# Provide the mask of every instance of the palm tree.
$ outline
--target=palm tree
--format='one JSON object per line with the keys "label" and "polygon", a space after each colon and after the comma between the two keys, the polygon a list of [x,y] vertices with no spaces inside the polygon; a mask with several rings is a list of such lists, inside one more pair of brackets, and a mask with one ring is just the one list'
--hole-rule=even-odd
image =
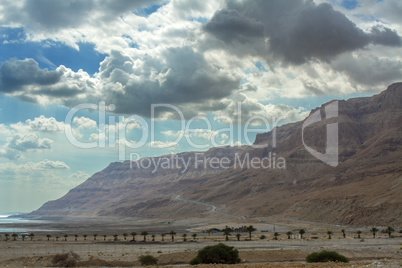
{"label": "palm tree", "polygon": [[137,233],[136,232],[132,232],[129,234],[133,237],[133,241],[136,241],[135,236],[136,238]]}
{"label": "palm tree", "polygon": [[343,235],[343,238],[346,238],[346,232],[345,234],[346,231],[347,230],[343,229],[341,231]]}
{"label": "palm tree", "polygon": [[35,237],[34,233],[30,233],[29,236],[32,242],[34,235]]}
{"label": "palm tree", "polygon": [[22,240],[23,242],[25,238],[25,234],[22,234],[21,236]]}
{"label": "palm tree", "polygon": [[197,234],[195,233],[193,234],[192,235],[193,239],[196,240]]}
{"label": "palm tree", "polygon": [[146,237],[148,234],[148,232],[147,231],[143,231],[142,233],[141,231],[141,234],[144,238],[144,240],[142,241],[146,242]]}
{"label": "palm tree", "polygon": [[83,235],[84,239],[85,241],[88,235],[86,234]]}
{"label": "palm tree", "polygon": [[66,242],[67,240],[68,235],[66,234],[64,236]]}
{"label": "palm tree", "polygon": [[275,232],[274,235],[274,240],[278,240],[278,236],[281,235],[277,232]]}
{"label": "palm tree", "polygon": [[249,238],[251,241],[251,236],[252,232],[256,231],[257,229],[252,226],[254,225],[251,225],[246,228],[246,229],[249,234]]}
{"label": "palm tree", "polygon": [[174,242],[174,237],[176,234],[176,232],[175,231],[171,231],[169,234],[171,235],[172,242]]}
{"label": "palm tree", "polygon": [[236,236],[238,241],[240,241],[241,234],[239,233],[237,233]]}
{"label": "palm tree", "polygon": [[48,234],[45,236],[47,237],[47,241],[49,241],[51,237],[51,236],[52,235]]}
{"label": "palm tree", "polygon": [[183,241],[186,242],[187,241],[186,236],[187,238],[187,234],[185,232],[183,235],[182,233]]}
{"label": "palm tree", "polygon": [[124,240],[126,240],[126,239],[128,235],[127,233],[123,233]]}
{"label": "palm tree", "polygon": [[96,240],[97,234],[93,234],[94,240]]}
{"label": "palm tree", "polygon": [[394,228],[389,226],[389,227],[386,228],[386,232],[388,233],[389,237],[390,238],[391,238],[392,232],[396,231],[394,229]]}
{"label": "palm tree", "polygon": [[373,236],[374,239],[376,235],[376,233],[380,230],[378,229],[374,227],[370,229],[370,232],[372,232]]}
{"label": "palm tree", "polygon": [[112,236],[114,237],[114,241],[117,241],[118,240],[118,236],[119,235],[115,234]]}
{"label": "palm tree", "polygon": [[57,242],[59,238],[58,236],[55,237],[56,239]]}
{"label": "palm tree", "polygon": [[286,234],[288,236],[288,240],[289,238],[290,240],[293,233],[290,231],[289,230]]}
{"label": "palm tree", "polygon": [[305,234],[305,229],[300,229],[299,232],[301,239],[303,239],[303,234]]}
{"label": "palm tree", "polygon": [[162,233],[161,236],[162,237],[161,241],[164,241],[165,233]]}
{"label": "palm tree", "polygon": [[154,234],[151,235],[152,238],[152,242],[155,242],[155,239],[156,235]]}
{"label": "palm tree", "polygon": [[225,229],[223,233],[224,237],[225,235],[225,240],[228,241],[229,241],[229,237],[231,234],[229,230],[230,229]]}
{"label": "palm tree", "polygon": [[361,238],[360,234],[361,236],[362,231],[359,230],[356,232],[358,235],[359,240]]}
{"label": "palm tree", "polygon": [[8,233],[4,234],[4,235],[6,239],[7,242],[8,240],[9,234]]}
{"label": "palm tree", "polygon": [[12,235],[14,242],[18,236],[16,233],[13,233]]}
{"label": "palm tree", "polygon": [[104,239],[105,242],[107,235],[103,235]]}
{"label": "palm tree", "polygon": [[331,239],[331,235],[334,233],[331,231],[327,231],[328,237],[328,239]]}
{"label": "palm tree", "polygon": [[74,236],[75,238],[75,240],[76,242],[79,236],[76,234]]}

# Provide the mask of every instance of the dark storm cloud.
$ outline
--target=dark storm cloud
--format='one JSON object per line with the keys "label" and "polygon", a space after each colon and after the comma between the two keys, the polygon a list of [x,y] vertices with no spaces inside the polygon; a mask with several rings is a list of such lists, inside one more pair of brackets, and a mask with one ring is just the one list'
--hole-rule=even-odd
{"label": "dark storm cloud", "polygon": [[402,41],[397,32],[385,27],[372,27],[370,36],[370,40],[375,44],[378,44],[390,46],[401,46],[402,42]]}
{"label": "dark storm cloud", "polygon": [[[229,74],[207,63],[202,54],[195,52],[190,47],[184,47],[180,48],[170,48],[165,50],[162,54],[161,58],[155,58],[151,56],[146,56],[143,61],[140,67],[134,67],[133,60],[115,51],[102,64],[100,69],[102,78],[114,83],[120,83],[125,85],[124,91],[108,90],[106,94],[109,101],[115,104],[117,113],[136,114],[149,116],[151,111],[151,104],[156,103],[165,103],[180,106],[185,106],[197,103],[198,107],[209,107],[209,103],[230,95],[235,90],[239,87],[240,79]],[[160,108],[158,112],[164,112]]]}
{"label": "dark storm cloud", "polygon": [[245,17],[236,10],[222,10],[217,12],[211,20],[205,26],[205,30],[210,33],[218,37],[225,42],[231,42],[235,40],[242,42],[250,42],[250,38],[263,38],[264,34],[264,27],[263,23],[259,22],[252,18]]}
{"label": "dark storm cloud", "polygon": [[63,98],[74,98],[76,95],[84,93],[93,86],[91,82],[85,80],[86,78],[82,76],[82,73],[72,73],[72,71],[62,66],[53,71],[49,71],[48,69],[41,69],[36,61],[32,59],[19,60],[14,58],[3,63],[0,67],[0,93],[4,93],[13,95],[24,101],[28,102],[37,103],[38,101],[38,96],[45,96],[56,99]]}
{"label": "dark storm cloud", "polygon": [[63,73],[59,71],[50,71],[47,69],[40,69],[37,62],[32,59],[19,60],[14,58],[10,60],[3,63],[0,68],[0,92],[9,93],[20,91],[24,86],[31,85],[37,85],[46,86],[58,83]]}
{"label": "dark storm cloud", "polygon": [[251,1],[228,1],[226,8],[215,13],[211,20],[203,28],[217,39],[227,43],[243,43],[248,40],[250,47],[245,46],[241,50],[231,47],[236,54],[247,54],[254,53],[255,49],[249,49],[252,47],[256,48],[256,42],[260,43],[257,53],[264,58],[272,57],[293,64],[301,64],[313,58],[328,60],[344,52],[351,51],[362,48],[371,43],[376,44],[395,46],[401,46],[401,40],[397,33],[387,28],[373,28],[370,34],[359,28],[342,13],[333,9],[331,5],[324,3],[317,5],[312,1],[291,0],[287,1],[269,0],[255,0]]}
{"label": "dark storm cloud", "polygon": [[61,97],[73,97],[81,93],[85,90],[79,88],[75,85],[67,85],[63,84],[65,85],[58,85],[54,87],[47,87],[39,89],[34,92],[37,95],[43,95],[41,94],[51,97],[56,97],[54,98]]}

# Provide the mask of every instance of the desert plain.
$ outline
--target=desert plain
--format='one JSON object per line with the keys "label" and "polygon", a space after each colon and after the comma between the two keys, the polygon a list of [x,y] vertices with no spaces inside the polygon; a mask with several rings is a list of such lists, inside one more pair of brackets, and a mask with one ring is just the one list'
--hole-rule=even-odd
{"label": "desert plain", "polygon": [[[242,263],[230,267],[380,267],[399,267],[402,263],[402,236],[397,229],[390,239],[388,234],[379,231],[374,239],[369,226],[356,227],[324,224],[288,219],[275,218],[237,219],[222,216],[222,219],[169,219],[160,221],[131,218],[85,218],[49,219],[39,222],[12,224],[0,224],[0,228],[17,228],[33,234],[32,240],[29,236],[22,241],[21,237],[12,238],[11,234],[6,242],[3,231],[0,242],[0,267],[42,267],[51,266],[53,255],[73,252],[79,255],[77,265],[83,267],[131,267],[140,266],[138,256],[150,254],[158,258],[158,266],[187,266],[192,258],[205,246],[223,243],[238,249]],[[334,263],[312,264],[304,262],[308,254],[322,250],[335,251],[348,257],[350,262],[346,264]],[[237,232],[232,231],[228,242],[222,232],[215,231],[208,233],[208,229],[223,229],[227,227],[236,227],[252,225],[258,230],[253,232],[250,241],[248,232],[240,232],[240,242],[236,236]],[[298,234],[298,229],[306,229],[302,240]],[[201,267],[225,267],[222,265],[201,265]],[[172,229],[176,234],[173,241],[169,233]],[[290,231],[294,234],[289,240],[286,233]],[[279,233],[278,239],[274,240],[274,231]],[[137,233],[134,241],[131,235],[132,231]],[[334,232],[329,240],[327,231]],[[346,230],[346,238],[343,238],[342,229]],[[146,241],[141,233],[147,231]],[[183,234],[188,234],[184,242]],[[359,239],[357,232],[362,231]],[[165,234],[162,241],[161,233]],[[194,239],[193,234],[198,234]]]}

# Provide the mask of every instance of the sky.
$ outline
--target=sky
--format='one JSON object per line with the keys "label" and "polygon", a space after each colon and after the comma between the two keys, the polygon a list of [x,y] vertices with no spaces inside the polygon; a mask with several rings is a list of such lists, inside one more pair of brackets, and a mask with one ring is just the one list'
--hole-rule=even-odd
{"label": "sky", "polygon": [[257,133],[269,131],[272,127],[304,119],[311,109],[331,100],[374,95],[384,90],[388,85],[402,79],[402,2],[398,0],[314,0],[291,1],[269,0],[135,0],[70,0],[64,1],[42,0],[3,0],[0,4],[0,213],[33,211],[46,202],[60,197],[112,162],[189,151],[204,151],[213,146],[251,144]]}

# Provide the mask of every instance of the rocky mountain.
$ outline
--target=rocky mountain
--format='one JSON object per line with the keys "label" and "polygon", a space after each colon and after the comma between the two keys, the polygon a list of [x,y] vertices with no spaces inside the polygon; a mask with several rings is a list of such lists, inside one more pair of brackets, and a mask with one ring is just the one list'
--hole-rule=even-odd
{"label": "rocky mountain", "polygon": [[[402,83],[395,83],[382,93],[369,97],[337,101],[338,113],[330,119],[330,112],[327,108],[333,101],[312,110],[309,117],[322,115],[320,120],[302,129],[308,119],[278,127],[273,131],[257,135],[254,145],[267,145],[261,149],[250,146],[212,148],[201,155],[191,152],[145,159],[139,161],[149,161],[149,168],[141,168],[137,162],[133,164],[128,161],[111,163],[108,167],[97,173],[59,199],[45,203],[42,207],[30,214],[32,216],[55,216],[59,215],[80,216],[127,216],[165,219],[191,217],[212,217],[223,216],[245,218],[274,216],[320,222],[357,225],[402,225]],[[325,153],[327,126],[338,122],[338,164],[334,166],[329,165],[316,158],[307,150],[305,145],[318,152]],[[196,157],[227,158],[227,163],[222,167],[208,164],[204,166],[197,162]],[[241,166],[243,159],[266,159],[265,165],[272,164],[267,168]],[[190,162],[186,170],[183,165],[177,165],[172,168],[163,168],[157,163],[174,164],[174,158]]]}

